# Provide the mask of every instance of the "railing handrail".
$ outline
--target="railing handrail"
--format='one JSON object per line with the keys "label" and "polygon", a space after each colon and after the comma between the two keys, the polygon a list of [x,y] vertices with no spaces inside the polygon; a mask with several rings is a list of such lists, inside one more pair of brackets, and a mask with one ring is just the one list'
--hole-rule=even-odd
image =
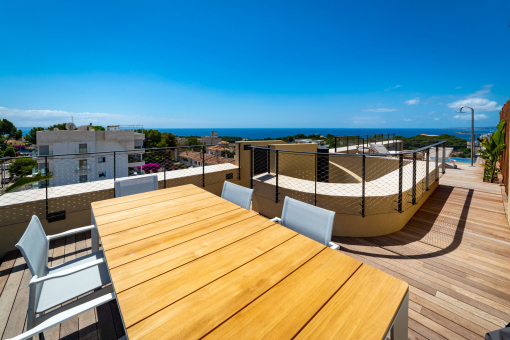
{"label": "railing handrail", "polygon": [[[437,143],[429,145],[419,149],[415,150],[399,152],[384,154],[380,153],[376,154],[364,154],[366,156],[394,156],[410,154],[421,152],[430,148],[444,144],[447,141],[442,141]],[[284,152],[297,153],[310,154],[314,154],[325,155],[325,153],[317,152],[302,151],[290,150],[278,149],[278,151]],[[272,144],[267,144],[269,145],[247,146],[247,148],[254,149],[261,149],[267,151],[267,147]],[[358,154],[338,153],[329,153],[329,155],[350,156],[363,156],[363,154]],[[280,145],[285,145],[284,143]],[[327,149],[330,150],[332,149]]]}

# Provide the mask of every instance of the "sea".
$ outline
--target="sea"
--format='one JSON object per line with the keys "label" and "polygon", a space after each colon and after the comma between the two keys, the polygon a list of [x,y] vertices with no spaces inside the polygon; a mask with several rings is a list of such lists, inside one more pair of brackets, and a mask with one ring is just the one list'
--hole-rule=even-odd
{"label": "sea", "polygon": [[[314,134],[320,134],[324,136],[328,134],[340,136],[359,136],[379,134],[394,136],[411,137],[422,134],[436,135],[447,134],[452,135],[469,140],[471,139],[471,128],[152,128],[164,132],[170,132],[180,137],[197,136],[210,136],[212,131],[217,131],[219,136],[240,137],[247,139],[253,139],[276,138],[289,136],[293,136],[299,134],[309,135]],[[479,127],[475,128],[475,135],[493,132],[496,127]],[[20,127],[25,135],[32,127]],[[144,129],[152,129],[149,127],[144,127]]]}

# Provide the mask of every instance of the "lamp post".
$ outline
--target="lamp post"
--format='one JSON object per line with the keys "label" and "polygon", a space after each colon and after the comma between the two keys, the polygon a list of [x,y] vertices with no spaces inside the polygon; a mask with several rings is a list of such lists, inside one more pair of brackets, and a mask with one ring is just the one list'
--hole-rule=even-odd
{"label": "lamp post", "polygon": [[470,107],[464,106],[463,105],[460,109],[459,113],[463,113],[462,109],[464,108],[469,109],[472,111],[471,130],[472,128],[471,135],[471,165],[469,166],[473,167],[474,149],[474,109]]}

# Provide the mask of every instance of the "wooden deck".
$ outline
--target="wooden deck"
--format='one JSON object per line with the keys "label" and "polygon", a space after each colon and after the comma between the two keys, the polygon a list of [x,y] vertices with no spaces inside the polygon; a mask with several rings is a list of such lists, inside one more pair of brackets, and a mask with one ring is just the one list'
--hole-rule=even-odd
{"label": "wooden deck", "polygon": [[486,332],[500,328],[510,319],[510,230],[505,214],[501,188],[498,184],[482,183],[482,167],[471,168],[461,164],[459,169],[449,169],[440,181],[440,186],[401,231],[386,236],[369,238],[334,238],[342,247],[342,252],[408,282],[410,286],[409,339],[483,339]]}
{"label": "wooden deck", "polygon": [[[343,246],[342,252],[410,283],[409,339],[482,339],[486,332],[503,327],[502,323],[510,321],[510,231],[506,220],[501,188],[498,184],[481,183],[481,168],[471,168],[461,165],[459,170],[449,169],[440,181],[441,185],[401,231],[387,236],[371,238],[334,238]],[[28,285],[31,275],[22,257],[16,250],[7,254],[0,266],[0,340],[22,333],[25,327],[28,298]],[[44,333],[44,339],[117,339],[124,334],[116,302],[114,301],[53,328]],[[90,251],[90,235],[82,234],[50,243],[50,265],[55,265],[72,259]]]}

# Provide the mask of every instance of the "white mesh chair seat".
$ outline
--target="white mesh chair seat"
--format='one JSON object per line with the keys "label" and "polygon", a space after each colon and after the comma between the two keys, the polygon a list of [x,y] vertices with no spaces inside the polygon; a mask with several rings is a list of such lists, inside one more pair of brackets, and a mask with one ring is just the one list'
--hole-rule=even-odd
{"label": "white mesh chair seat", "polygon": [[121,197],[136,194],[142,193],[159,189],[158,184],[158,179],[157,174],[152,174],[150,175],[144,175],[140,176],[117,179],[115,181],[115,197]]}
{"label": "white mesh chair seat", "polygon": [[[35,313],[40,313],[84,294],[111,282],[106,263],[80,271],[70,275],[54,279],[40,283],[41,287],[39,299],[36,303]],[[75,266],[100,259],[104,256],[103,252],[99,251],[62,264],[58,266],[49,268],[49,274],[57,273]]]}
{"label": "white mesh chair seat", "polygon": [[335,212],[324,209],[293,199],[289,197],[285,197],[281,219],[275,219],[283,226],[301,234],[325,245],[338,249],[338,246],[331,243],[332,231],[335,214]]}
{"label": "white mesh chair seat", "polygon": [[227,181],[225,181],[224,184],[221,197],[231,202],[240,206],[245,209],[250,210],[251,203],[253,191],[253,189],[246,188]]}

